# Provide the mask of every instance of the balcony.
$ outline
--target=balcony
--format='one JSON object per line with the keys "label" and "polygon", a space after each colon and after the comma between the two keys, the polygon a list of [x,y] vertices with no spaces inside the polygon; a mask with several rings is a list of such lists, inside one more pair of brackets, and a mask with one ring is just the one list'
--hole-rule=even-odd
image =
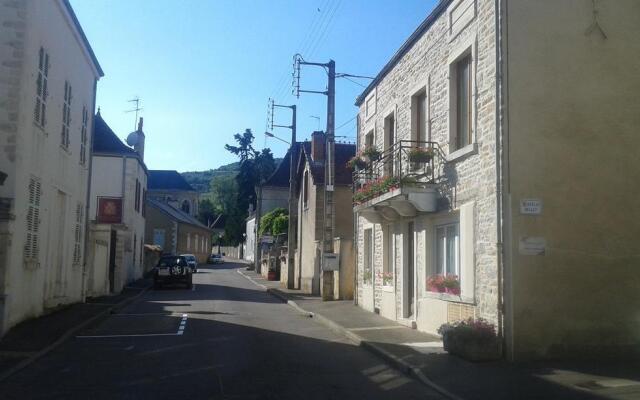
{"label": "balcony", "polygon": [[370,222],[375,223],[390,222],[395,221],[402,217],[414,217],[422,213],[431,213],[437,211],[438,196],[438,184],[445,158],[437,143],[401,140],[381,152],[372,148],[366,149],[352,160],[354,189],[354,210]]}

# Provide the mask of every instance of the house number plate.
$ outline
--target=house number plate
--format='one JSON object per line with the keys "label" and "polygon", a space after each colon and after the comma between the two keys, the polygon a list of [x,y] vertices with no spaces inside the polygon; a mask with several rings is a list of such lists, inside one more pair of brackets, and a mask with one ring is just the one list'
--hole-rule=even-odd
{"label": "house number plate", "polygon": [[522,199],[520,202],[520,213],[527,215],[540,215],[542,211],[542,199]]}

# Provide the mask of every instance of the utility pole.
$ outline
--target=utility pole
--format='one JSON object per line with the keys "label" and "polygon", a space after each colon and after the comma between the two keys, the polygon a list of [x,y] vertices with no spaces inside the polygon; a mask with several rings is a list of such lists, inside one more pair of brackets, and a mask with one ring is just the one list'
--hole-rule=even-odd
{"label": "utility pole", "polygon": [[[279,127],[291,129],[291,139],[289,151],[290,155],[290,163],[289,192],[288,196],[289,204],[288,211],[289,213],[287,253],[288,260],[287,265],[287,289],[295,289],[294,275],[295,268],[294,252],[297,221],[297,203],[295,200],[295,164],[294,155],[296,147],[296,120],[297,109],[296,105],[284,105],[276,104],[270,99],[271,109],[271,130],[275,127]],[[292,110],[292,120],[291,125],[287,126],[274,124],[273,111],[275,107],[284,108],[288,108]]]}
{"label": "utility pole", "polygon": [[[300,54],[294,55],[294,71],[293,75],[294,81],[294,93],[298,98],[300,93],[306,93],[323,94],[327,96],[327,109],[325,155],[324,197],[323,202],[324,206],[323,215],[323,250],[321,258],[322,288],[322,294],[323,300],[333,299],[333,270],[329,270],[327,263],[327,256],[333,256],[334,250],[333,244],[335,235],[334,191],[335,165],[335,139],[334,135],[335,125],[335,61],[331,60],[327,63],[306,62]],[[300,65],[320,66],[326,70],[328,77],[327,91],[304,90],[300,89]]]}

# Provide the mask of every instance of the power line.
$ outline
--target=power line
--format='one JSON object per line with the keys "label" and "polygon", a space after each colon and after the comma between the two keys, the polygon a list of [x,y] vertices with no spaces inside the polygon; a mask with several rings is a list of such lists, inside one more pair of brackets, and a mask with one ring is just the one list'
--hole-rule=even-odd
{"label": "power line", "polygon": [[357,115],[355,116],[349,120],[343,123],[336,128],[334,129],[337,130],[343,127],[353,121],[357,118]]}

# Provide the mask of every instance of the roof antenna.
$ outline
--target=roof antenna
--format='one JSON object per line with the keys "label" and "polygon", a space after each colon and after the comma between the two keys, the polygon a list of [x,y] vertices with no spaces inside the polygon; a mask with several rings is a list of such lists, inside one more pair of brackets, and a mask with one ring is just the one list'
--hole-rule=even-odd
{"label": "roof antenna", "polygon": [[599,31],[603,39],[607,40],[607,35],[606,35],[598,21],[598,13],[599,13],[596,7],[596,0],[592,0],[592,11],[593,19],[591,25],[586,29],[585,34],[587,36],[591,35],[595,30]]}
{"label": "roof antenna", "polygon": [[131,112],[135,112],[134,129],[135,130],[137,129],[138,121],[138,115],[139,111],[141,111],[144,109],[139,107],[141,101],[140,99],[137,95],[136,97],[130,100],[127,101],[135,103],[135,108],[130,110],[124,111],[127,113]]}

